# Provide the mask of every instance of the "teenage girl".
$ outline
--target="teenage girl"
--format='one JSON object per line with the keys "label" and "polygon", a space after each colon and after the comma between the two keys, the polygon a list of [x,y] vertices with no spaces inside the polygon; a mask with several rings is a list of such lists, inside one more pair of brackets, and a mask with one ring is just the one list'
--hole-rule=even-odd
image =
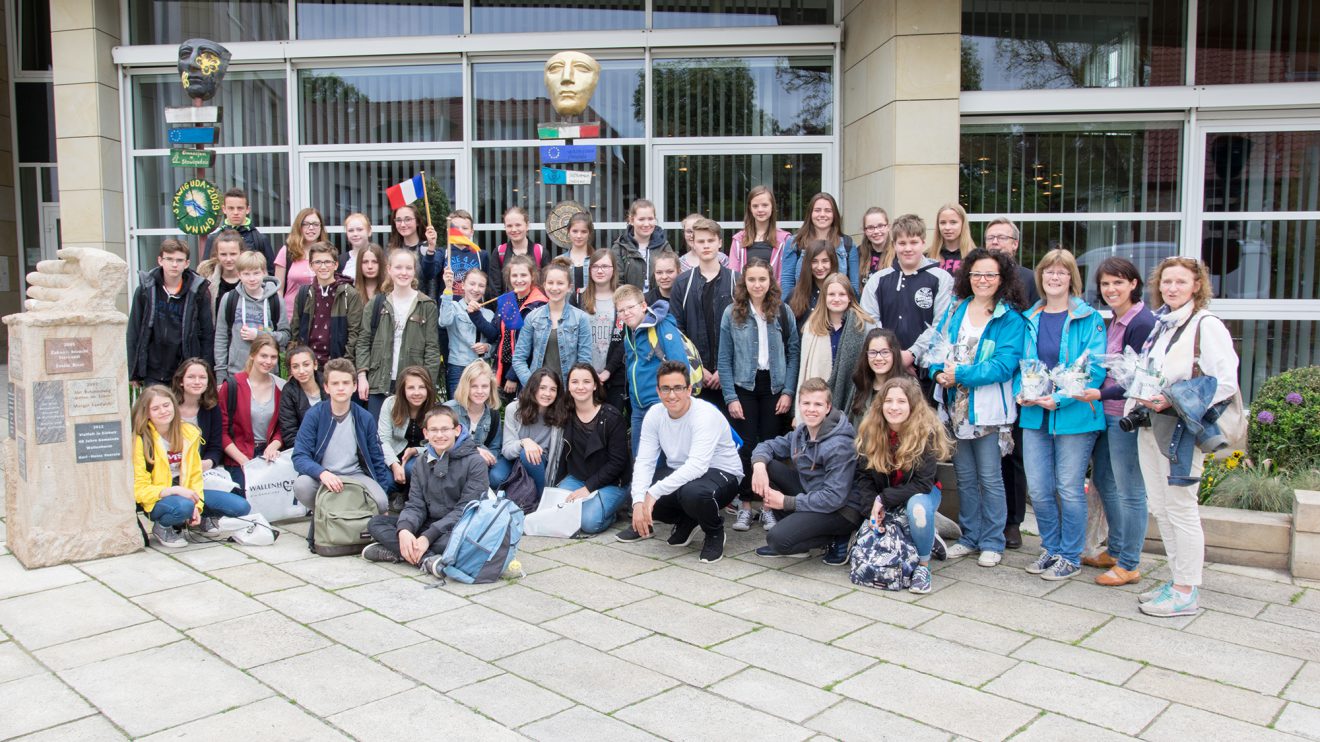
{"label": "teenage girl", "polygon": [[[425,240],[419,231],[422,227],[423,218],[419,211],[411,205],[404,205],[394,210],[391,216],[391,230],[386,247],[387,251],[391,252],[395,249],[404,248],[418,255],[419,262],[418,267],[419,272],[421,258],[434,255],[438,242],[438,232],[433,225],[427,225],[424,230]],[[417,279],[422,279],[418,274]]]}
{"label": "teenage girl", "polygon": [[294,309],[294,300],[300,287],[312,284],[316,280],[308,259],[308,247],[324,239],[323,219],[315,208],[303,208],[296,216],[284,246],[282,246],[275,259],[274,275],[284,296],[287,318],[291,320]]}
{"label": "teenage girl", "polygon": [[544,291],[549,303],[529,313],[514,348],[512,366],[519,380],[526,383],[536,369],[547,367],[557,372],[559,379],[566,378],[569,368],[576,362],[591,362],[591,339],[590,318],[581,310],[568,303],[571,270],[561,257],[551,262],[543,274]]}
{"label": "teenage girl", "polygon": [[510,398],[517,393],[519,386],[518,376],[513,372],[512,360],[517,338],[523,323],[533,310],[546,304],[548,299],[539,286],[539,269],[530,257],[514,255],[508,258],[504,268],[504,283],[514,295],[520,316],[512,322],[501,311],[496,312],[500,333],[496,357],[495,371],[498,385],[506,398]]}
{"label": "teenage girl", "polygon": [[861,309],[846,277],[839,273],[833,273],[825,279],[820,302],[808,317],[801,331],[800,367],[798,375],[799,387],[804,380],[814,377],[824,379],[829,383],[834,407],[840,410],[850,409],[855,388],[851,377],[858,362],[864,355],[864,338],[875,325],[875,320]]}
{"label": "teenage girl", "polygon": [[203,472],[221,465],[223,457],[222,438],[223,416],[219,406],[216,380],[212,367],[203,359],[194,357],[186,360],[180,365],[172,380],[172,391],[178,403],[178,413],[184,422],[197,426],[202,436],[201,465]]}
{"label": "teenage girl", "polygon": [[627,392],[623,369],[622,323],[618,319],[615,309],[614,293],[618,286],[618,277],[613,254],[609,250],[599,249],[590,257],[590,283],[574,303],[588,315],[591,331],[591,364],[603,386],[607,402],[617,408],[622,409]]}
{"label": "teenage girl", "polygon": [[438,308],[435,301],[417,290],[418,254],[406,248],[395,248],[388,255],[387,279],[379,294],[363,310],[362,327],[356,354],[359,397],[368,400],[368,409],[377,420],[386,397],[394,390],[399,371],[411,366],[422,366],[434,379],[438,375],[440,356],[438,337]]}
{"label": "teenage girl", "polygon": [[295,442],[303,420],[310,407],[318,403],[326,397],[320,372],[314,352],[308,346],[296,346],[289,351],[288,356],[290,371],[290,377],[282,392],[279,408],[279,421],[282,439],[292,447]]}
{"label": "teenage girl", "polygon": [[874,397],[885,383],[892,378],[910,376],[902,362],[902,350],[897,335],[889,329],[876,328],[868,332],[863,342],[864,352],[858,361],[852,376],[854,388],[853,402],[845,412],[854,426],[859,426]]}
{"label": "teenage girl", "polygon": [[400,372],[394,394],[383,402],[377,424],[377,432],[385,462],[392,474],[396,492],[406,494],[413,467],[426,444],[423,432],[425,416],[437,400],[436,387],[428,372],[420,366],[410,366]]}
{"label": "teenage girl", "polygon": [[[278,424],[278,412],[281,393],[285,381],[274,374],[279,362],[279,348],[273,337],[263,332],[252,341],[244,371],[235,374],[220,387],[218,393],[222,415],[222,441],[226,467],[234,481],[241,485],[245,482],[243,467],[251,460],[259,456],[274,462],[285,445]],[[233,405],[229,404],[230,386],[234,386]]]}
{"label": "teenage girl", "polygon": [[355,212],[347,216],[343,223],[348,249],[338,257],[338,272],[352,280],[356,279],[358,258],[367,247],[371,245],[372,225],[369,218],[365,214]]}
{"label": "teenage girl", "polygon": [[618,237],[610,247],[616,258],[616,270],[620,277],[620,283],[634,285],[646,292],[651,288],[649,280],[656,257],[669,246],[664,230],[658,228],[657,215],[654,204],[647,199],[637,199],[631,203],[628,210],[626,231]]}
{"label": "teenage girl", "polygon": [[815,241],[822,240],[835,248],[840,272],[844,273],[853,287],[854,294],[859,291],[858,260],[858,251],[850,236],[843,234],[840,214],[836,200],[829,193],[817,193],[809,202],[807,220],[785,244],[783,255],[783,268],[781,275],[784,295],[791,296],[796,282],[799,277],[799,263],[806,258],[805,251]]}
{"label": "teenage girl", "polygon": [[817,305],[825,278],[840,271],[836,251],[830,248],[829,243],[818,241],[808,246],[806,258],[801,264],[801,274],[787,300],[800,328]]}
{"label": "teenage girl", "polygon": [[777,228],[778,214],[773,192],[768,186],[758,185],[749,190],[744,219],[744,228],[732,235],[728,257],[728,267],[735,271],[741,271],[753,259],[761,259],[770,264],[775,282],[781,281],[782,255],[784,246],[790,235],[787,231]]}
{"label": "teenage girl", "polygon": [[660,300],[669,301],[673,285],[681,271],[679,256],[671,250],[663,249],[653,259],[652,264],[651,285],[644,295],[648,305]]}
{"label": "teenage girl", "polygon": [[354,284],[365,308],[379,291],[383,280],[383,267],[385,263],[385,254],[383,249],[373,243],[369,243],[359,251],[356,261],[357,266]]}
{"label": "teenage girl", "polygon": [[870,207],[864,214],[862,223],[863,239],[859,247],[860,283],[864,285],[871,274],[875,273],[892,264],[893,260],[892,249],[889,243],[889,218],[887,213],[882,207]]}
{"label": "teenage girl", "polygon": [[568,224],[568,232],[570,243],[569,249],[565,256],[571,268],[570,277],[574,297],[581,293],[589,283],[589,264],[594,248],[595,237],[593,221],[587,212],[579,212],[571,217]]}
{"label": "teenage girl", "polygon": [[951,275],[955,275],[966,257],[976,246],[973,241],[967,225],[967,215],[962,206],[956,203],[948,203],[941,207],[937,213],[937,238],[931,242],[928,254],[930,258],[939,261],[940,267]]}
{"label": "teenage girl", "polygon": [[503,223],[507,241],[497,247],[495,259],[497,264],[491,274],[491,280],[495,282],[489,289],[494,296],[503,293],[502,274],[508,258],[517,255],[529,256],[539,269],[544,267],[545,263],[544,249],[540,243],[533,243],[529,238],[529,219],[527,211],[520,205],[507,208],[503,216]]}

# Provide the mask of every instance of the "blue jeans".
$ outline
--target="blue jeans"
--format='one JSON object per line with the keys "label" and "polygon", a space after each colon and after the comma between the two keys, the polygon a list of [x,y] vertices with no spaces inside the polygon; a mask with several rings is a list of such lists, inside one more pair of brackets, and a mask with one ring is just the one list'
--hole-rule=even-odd
{"label": "blue jeans", "polygon": [[453,364],[446,363],[445,368],[445,377],[447,395],[447,399],[453,400],[455,391],[458,384],[466,367]]}
{"label": "blue jeans", "polygon": [[1007,505],[1002,476],[998,435],[993,433],[976,439],[958,440],[953,460],[958,483],[959,505],[959,523],[963,533],[960,542],[973,549],[1002,553],[1005,547],[1004,531],[1007,515]]}
{"label": "blue jeans", "polygon": [[[148,516],[154,522],[166,527],[177,527],[185,524],[191,519],[195,506],[191,499],[177,495],[171,495],[157,501]],[[250,512],[250,505],[243,497],[229,492],[214,490],[205,490],[203,494],[203,517],[236,517],[246,515]]]}
{"label": "blue jeans", "polygon": [[1053,435],[1046,430],[1023,429],[1024,459],[1030,496],[1041,536],[1043,550],[1079,565],[1085,538],[1087,515],[1085,480],[1098,432]]}
{"label": "blue jeans", "polygon": [[631,411],[631,442],[633,458],[635,459],[637,455],[639,447],[642,424],[647,411],[649,410],[649,406],[644,406],[640,405],[633,405]]}
{"label": "blue jeans", "polygon": [[[490,484],[492,489],[498,490],[511,474],[513,467],[513,461],[497,454],[496,464],[490,468]],[[546,469],[545,462],[545,456],[543,455],[541,464],[533,464],[528,461],[524,453],[520,453],[518,458],[533,480],[537,488],[538,494],[544,490]]]}
{"label": "blue jeans", "polygon": [[924,564],[929,561],[933,547],[935,534],[935,514],[942,500],[942,493],[937,485],[928,493],[911,496],[906,505],[906,511],[910,535],[918,552],[919,561]]}
{"label": "blue jeans", "polygon": [[1119,568],[1131,571],[1139,567],[1147,526],[1147,496],[1139,461],[1137,432],[1126,433],[1118,427],[1119,416],[1106,415],[1107,429],[1098,436],[1093,457],[1092,478],[1102,500],[1108,524],[1108,553],[1117,560]]}
{"label": "blue jeans", "polygon": [[[629,499],[629,494],[625,489],[617,485],[608,485],[597,490],[595,496],[583,501],[581,524],[581,529],[583,533],[593,534],[602,532],[614,522],[616,514],[625,501]],[[572,491],[584,486],[582,480],[569,476],[561,480],[556,486],[562,489]]]}

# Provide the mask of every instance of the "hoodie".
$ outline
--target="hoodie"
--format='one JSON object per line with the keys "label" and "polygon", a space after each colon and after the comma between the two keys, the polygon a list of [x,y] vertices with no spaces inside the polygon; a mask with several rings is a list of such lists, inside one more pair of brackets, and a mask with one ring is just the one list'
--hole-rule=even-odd
{"label": "hoodie", "polygon": [[486,496],[488,484],[488,468],[472,438],[464,434],[447,452],[438,455],[430,445],[426,446],[413,472],[408,499],[397,521],[398,530],[426,537],[435,553],[448,537],[464,512],[466,504]]}
{"label": "hoodie", "polygon": [[263,280],[261,299],[252,299],[242,285],[227,294],[219,303],[215,322],[214,345],[215,369],[218,383],[222,383],[245,366],[249,354],[250,342],[242,339],[240,331],[244,326],[250,326],[271,334],[281,349],[287,346],[290,337],[289,326],[283,300],[279,294],[278,283],[272,276]]}
{"label": "hoodie", "polygon": [[[737,272],[742,272],[749,259],[749,247],[757,243],[748,242],[748,237],[745,230],[740,230],[732,236],[729,248],[727,267]],[[771,248],[769,261],[771,265],[774,281],[780,281],[782,273],[783,250],[786,242],[791,235],[786,230],[776,229],[774,237],[774,243]]]}
{"label": "hoodie", "polygon": [[[644,317],[638,328],[624,331],[625,367],[630,400],[633,406],[643,410],[659,401],[656,383],[658,369],[663,360],[687,361],[687,350],[675,320],[669,313],[669,304],[665,301],[658,301],[646,309]],[[651,339],[652,330],[655,334],[655,344]]]}
{"label": "hoodie", "polygon": [[923,262],[913,273],[904,273],[896,262],[869,276],[860,298],[862,309],[879,321],[879,326],[894,331],[902,348],[918,356],[928,346],[936,319],[943,316],[951,300],[954,280],[951,275],[939,267],[938,261],[923,257]]}
{"label": "hoodie", "polygon": [[[214,318],[206,306],[208,282],[191,269],[185,269],[181,277],[182,291],[177,299],[169,300],[164,292],[162,269],[158,267],[146,272],[139,272],[139,285],[133,296],[127,328],[127,342],[130,381],[141,381],[151,378],[166,380],[172,376],[179,363],[191,357],[201,357],[209,363],[214,363]],[[177,312],[179,324],[158,322],[165,311]]]}
{"label": "hoodie", "polygon": [[643,250],[639,249],[634,236],[633,227],[628,225],[625,232],[616,239],[610,248],[616,262],[616,272],[619,276],[620,282],[636,286],[644,292],[649,289],[651,277],[651,264],[658,252],[669,247],[664,230],[658,227],[652,234],[648,246]]}
{"label": "hoodie", "polygon": [[244,220],[243,224],[235,226],[223,221],[217,229],[209,236],[203,258],[210,258],[215,236],[226,230],[231,229],[239,233],[244,241],[246,250],[262,253],[266,261],[267,273],[273,276],[275,253],[267,237],[253,226],[253,220],[249,214]]}
{"label": "hoodie", "polygon": [[[851,499],[857,455],[855,444],[856,432],[841,410],[833,408],[822,421],[815,440],[811,438],[806,423],[800,424],[788,434],[764,441],[757,445],[751,456],[752,464],[767,463],[772,460],[788,460],[796,467],[804,489],[803,494],[785,497],[783,510],[822,513],[840,513],[854,522],[860,522],[861,513]],[[845,509],[856,511],[855,515],[848,513]]]}
{"label": "hoodie", "polygon": [[295,299],[289,327],[291,337],[312,348],[320,365],[334,358],[356,359],[356,350],[363,314],[363,306],[360,294],[355,289],[351,280],[341,275],[335,275],[335,281],[328,289],[330,305],[328,316],[323,316],[322,321],[327,322],[329,326],[318,325],[316,314],[318,299],[321,295],[321,288],[316,281],[299,289]]}

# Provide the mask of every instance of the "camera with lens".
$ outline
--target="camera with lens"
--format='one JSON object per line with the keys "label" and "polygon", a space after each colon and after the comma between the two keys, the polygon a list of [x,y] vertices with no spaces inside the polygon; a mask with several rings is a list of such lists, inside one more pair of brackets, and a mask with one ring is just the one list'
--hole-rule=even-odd
{"label": "camera with lens", "polygon": [[1147,427],[1151,425],[1149,408],[1139,407],[1118,420],[1118,425],[1123,432],[1132,433],[1140,428]]}

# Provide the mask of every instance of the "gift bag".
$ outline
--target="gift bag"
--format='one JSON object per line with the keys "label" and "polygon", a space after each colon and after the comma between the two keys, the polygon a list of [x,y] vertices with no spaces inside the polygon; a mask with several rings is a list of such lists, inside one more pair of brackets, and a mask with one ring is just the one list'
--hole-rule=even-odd
{"label": "gift bag", "polygon": [[523,535],[559,538],[570,538],[580,530],[582,507],[585,500],[570,502],[566,501],[572,491],[554,487],[547,487],[543,492],[537,510],[524,518]]}
{"label": "gift bag", "polygon": [[1020,399],[1027,401],[1035,401],[1051,395],[1053,391],[1053,384],[1047,368],[1044,363],[1037,359],[1021,359],[1020,364]]}
{"label": "gift bag", "polygon": [[292,451],[284,451],[273,463],[259,457],[251,460],[243,469],[246,482],[245,494],[253,512],[261,514],[270,522],[305,517],[309,511],[297,501],[293,494],[293,485],[298,475],[292,463]]}

